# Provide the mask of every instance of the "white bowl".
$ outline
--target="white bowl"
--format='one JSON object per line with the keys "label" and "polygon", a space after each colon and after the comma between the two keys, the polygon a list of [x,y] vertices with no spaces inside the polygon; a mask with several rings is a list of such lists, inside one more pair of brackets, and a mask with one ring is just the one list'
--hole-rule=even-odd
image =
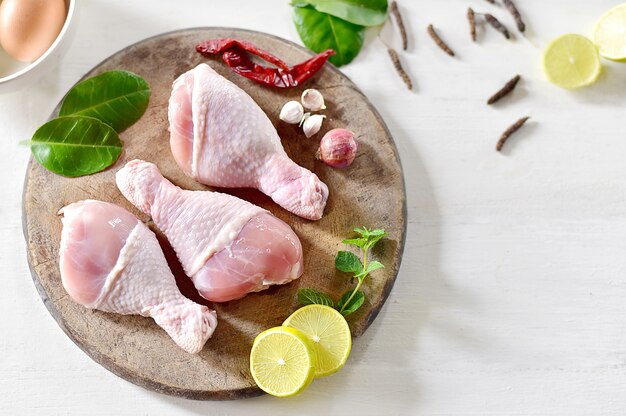
{"label": "white bowl", "polygon": [[67,13],[65,22],[59,34],[51,46],[47,49],[45,53],[32,63],[25,63],[17,61],[11,57],[0,47],[0,90],[5,91],[10,88],[16,87],[19,85],[23,85],[23,81],[28,78],[32,80],[32,77],[42,72],[43,66],[47,67],[52,62],[57,62],[60,55],[61,47],[65,42],[68,37],[68,33],[73,23],[77,0],[65,0]]}

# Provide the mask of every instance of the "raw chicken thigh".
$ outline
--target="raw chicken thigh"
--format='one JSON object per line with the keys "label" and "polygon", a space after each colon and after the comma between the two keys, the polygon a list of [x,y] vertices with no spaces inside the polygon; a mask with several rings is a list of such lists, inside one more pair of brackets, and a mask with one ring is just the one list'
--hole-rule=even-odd
{"label": "raw chicken thigh", "polygon": [[210,186],[256,188],[272,198],[275,202],[292,213],[311,220],[316,220],[322,217],[328,194],[328,188],[315,174],[293,162],[285,153],[276,130],[267,116],[249,95],[205,64],[201,64],[181,76],[174,82],[169,104],[170,144],[174,158],[185,173],[199,182]]}
{"label": "raw chicken thigh", "polygon": [[77,302],[89,308],[122,314],[137,314],[153,318],[181,348],[190,353],[199,353],[217,325],[216,313],[205,306],[194,303],[180,293],[154,233],[129,212],[113,204],[92,200],[86,200],[68,205],[60,210],[63,226],[60,248],[60,267],[62,283],[69,295]]}
{"label": "raw chicken thigh", "polygon": [[200,295],[211,301],[221,302],[243,297],[248,293],[265,289],[270,285],[283,284],[298,278],[303,272],[302,248],[298,238],[288,225],[261,208],[233,196],[216,192],[183,190],[165,179],[154,164],[134,159],[118,172],[116,178],[118,187],[124,196],[139,209],[150,216],[167,237],[175,251],[186,273],[192,280]]}

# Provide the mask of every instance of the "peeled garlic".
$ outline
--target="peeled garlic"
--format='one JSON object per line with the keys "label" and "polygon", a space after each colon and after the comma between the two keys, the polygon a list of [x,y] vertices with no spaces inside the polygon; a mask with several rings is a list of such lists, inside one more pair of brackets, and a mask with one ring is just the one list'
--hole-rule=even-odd
{"label": "peeled garlic", "polygon": [[318,133],[321,128],[323,120],[326,116],[320,115],[315,114],[310,116],[304,121],[303,126],[303,131],[306,137],[309,138]]}
{"label": "peeled garlic", "polygon": [[317,111],[321,110],[326,109],[323,96],[318,90],[314,89],[307,89],[302,92],[301,100],[304,107],[305,108],[312,111]]}
{"label": "peeled garlic", "polygon": [[307,119],[311,116],[311,113],[309,112],[305,112],[299,124],[299,127],[303,127],[302,126]]}
{"label": "peeled garlic", "polygon": [[299,102],[295,101],[290,101],[285,104],[281,110],[279,117],[283,121],[290,124],[296,124],[300,123],[304,115],[304,111],[303,107]]}

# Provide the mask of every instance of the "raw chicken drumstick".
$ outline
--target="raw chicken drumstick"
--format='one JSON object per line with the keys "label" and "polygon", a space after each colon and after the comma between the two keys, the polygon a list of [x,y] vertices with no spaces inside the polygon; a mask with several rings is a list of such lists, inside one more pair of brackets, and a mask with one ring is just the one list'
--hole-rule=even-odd
{"label": "raw chicken drumstick", "polygon": [[188,175],[204,185],[229,188],[256,188],[272,198],[279,205],[293,213],[307,219],[316,220],[322,217],[328,194],[328,188],[315,174],[293,162],[285,153],[276,130],[267,116],[248,94],[219,74],[206,64],[200,64],[195,68],[181,75],[174,83],[169,103],[170,143],[172,153],[179,166]]}
{"label": "raw chicken drumstick", "polygon": [[63,225],[60,248],[60,269],[63,286],[72,299],[88,308],[122,314],[137,314],[153,318],[181,348],[190,353],[199,353],[217,325],[216,313],[205,306],[194,303],[180,293],[154,233],[129,212],[114,204],[92,200],[86,200],[68,205],[60,210]]}
{"label": "raw chicken drumstick", "polygon": [[261,208],[233,196],[216,192],[183,190],[165,179],[154,164],[138,160],[130,161],[116,175],[117,186],[125,197],[139,209],[149,215],[167,237],[178,257],[186,273],[192,280],[200,295],[211,301],[221,302],[244,297],[247,293],[266,289],[269,285],[284,284],[299,277],[303,273],[302,248],[298,238],[288,225]]}

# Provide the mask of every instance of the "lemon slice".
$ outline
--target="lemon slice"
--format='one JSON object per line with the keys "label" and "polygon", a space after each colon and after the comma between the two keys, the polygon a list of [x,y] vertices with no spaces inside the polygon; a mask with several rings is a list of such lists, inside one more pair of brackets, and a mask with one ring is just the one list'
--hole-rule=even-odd
{"label": "lemon slice", "polygon": [[612,8],[601,17],[596,24],[594,31],[594,40],[599,49],[600,54],[604,57],[615,60],[621,60],[626,59],[626,3]]}
{"label": "lemon slice", "polygon": [[250,355],[250,367],[252,375],[259,388],[272,395],[279,397],[287,397],[295,395],[304,390],[314,379],[315,371],[315,353],[306,336],[296,329],[284,327],[276,327],[264,331],[255,338]]}
{"label": "lemon slice", "polygon": [[583,36],[575,34],[568,34],[555,39],[547,48],[544,55],[544,70],[549,81],[563,88],[572,89],[583,87],[593,84],[597,79],[601,72],[601,64],[596,46],[588,39]]}
{"label": "lemon slice", "polygon": [[336,310],[328,306],[315,304],[303,307],[294,312],[282,325],[289,327],[296,328],[306,335],[311,342],[316,355],[316,370],[315,377],[322,377],[335,373],[344,365],[350,353],[352,343],[350,329],[344,317]]}

